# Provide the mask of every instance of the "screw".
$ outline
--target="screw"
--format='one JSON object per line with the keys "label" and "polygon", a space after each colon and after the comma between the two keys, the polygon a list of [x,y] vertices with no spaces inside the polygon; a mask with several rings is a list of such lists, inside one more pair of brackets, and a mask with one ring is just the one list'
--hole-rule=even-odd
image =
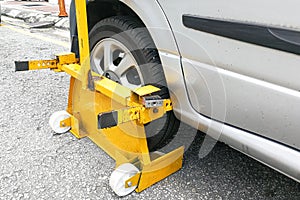
{"label": "screw", "polygon": [[156,108],[154,108],[153,111],[153,113],[158,113],[160,111]]}
{"label": "screw", "polygon": [[61,127],[65,127],[65,123],[63,121],[61,125],[63,126]]}
{"label": "screw", "polygon": [[130,188],[132,186],[132,182],[128,182],[127,184]]}

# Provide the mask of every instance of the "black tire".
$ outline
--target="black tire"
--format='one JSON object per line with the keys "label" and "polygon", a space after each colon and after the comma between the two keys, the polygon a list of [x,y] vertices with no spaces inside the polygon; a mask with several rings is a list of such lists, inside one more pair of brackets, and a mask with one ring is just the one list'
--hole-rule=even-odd
{"label": "black tire", "polygon": [[[139,67],[145,84],[151,84],[161,88],[159,95],[163,98],[169,98],[169,94],[159,55],[152,39],[148,31],[140,21],[130,16],[116,16],[107,18],[100,21],[93,27],[89,34],[90,47],[91,51],[98,42],[106,38],[112,38],[117,40],[127,47],[134,57]],[[147,137],[148,147],[151,152],[162,147],[170,141],[177,132],[180,123],[174,116],[173,112],[168,112],[164,117],[164,119],[159,119],[150,123],[145,126]],[[161,123],[161,129],[157,131],[157,124]]]}

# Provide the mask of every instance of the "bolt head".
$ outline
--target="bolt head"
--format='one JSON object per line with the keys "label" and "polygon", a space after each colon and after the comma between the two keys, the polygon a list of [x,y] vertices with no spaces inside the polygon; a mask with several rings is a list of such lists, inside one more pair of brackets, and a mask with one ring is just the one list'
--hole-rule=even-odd
{"label": "bolt head", "polygon": [[111,78],[109,73],[106,73],[105,77],[106,75],[106,78],[110,79]]}
{"label": "bolt head", "polygon": [[130,188],[132,186],[132,182],[128,182],[127,184]]}

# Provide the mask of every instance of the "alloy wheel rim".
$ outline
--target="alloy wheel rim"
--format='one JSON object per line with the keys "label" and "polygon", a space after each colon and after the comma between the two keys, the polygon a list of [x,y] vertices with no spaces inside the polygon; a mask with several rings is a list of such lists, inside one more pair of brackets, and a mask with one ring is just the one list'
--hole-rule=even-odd
{"label": "alloy wheel rim", "polygon": [[121,84],[131,89],[135,89],[144,85],[144,81],[141,72],[140,68],[132,54],[122,43],[115,39],[111,38],[105,38],[97,43],[94,47],[91,53],[91,69],[95,72]]}

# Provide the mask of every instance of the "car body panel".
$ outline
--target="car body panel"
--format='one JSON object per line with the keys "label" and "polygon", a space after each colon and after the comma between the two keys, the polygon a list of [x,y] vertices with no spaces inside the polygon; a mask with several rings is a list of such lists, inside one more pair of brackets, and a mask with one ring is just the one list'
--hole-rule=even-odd
{"label": "car body panel", "polygon": [[[282,144],[249,132],[209,118],[199,113],[191,106],[188,94],[186,93],[185,78],[179,75],[181,59],[179,56],[174,55],[164,52],[160,52],[164,68],[167,71],[166,76],[168,87],[171,92],[171,98],[174,105],[174,110],[178,119],[204,132],[216,140],[224,142],[232,147],[282,173],[299,182],[300,182],[300,152],[297,150]],[[209,145],[202,147],[205,149],[210,148]],[[209,68],[211,66],[208,65],[205,67]]]}
{"label": "car body panel", "polygon": [[295,148],[300,149],[299,121],[300,117],[300,81],[299,77],[300,71],[300,56],[296,54],[282,51],[258,45],[189,28],[183,25],[183,15],[190,15],[203,18],[237,22],[247,24],[271,27],[278,27],[284,30],[300,31],[300,13],[296,7],[300,7],[300,1],[290,0],[283,2],[278,0],[274,1],[269,0],[261,1],[256,0],[247,2],[234,0],[224,2],[219,0],[203,1],[190,0],[186,1],[172,0],[158,0],[165,12],[173,31],[182,57],[182,64],[190,102],[196,111],[206,116],[277,141]]}
{"label": "car body panel", "polygon": [[[300,123],[298,122],[300,118],[300,93],[297,91],[236,73],[227,70],[219,69],[217,70],[213,67],[209,65],[204,65],[201,63],[193,62],[184,58],[182,62],[185,67],[184,73],[187,78],[186,82],[189,93],[189,97],[192,102],[194,109],[201,112],[207,116],[230,124],[247,130],[264,136],[293,147],[299,149],[300,139],[299,135],[297,134],[300,129]],[[195,101],[200,98],[202,101]]]}

